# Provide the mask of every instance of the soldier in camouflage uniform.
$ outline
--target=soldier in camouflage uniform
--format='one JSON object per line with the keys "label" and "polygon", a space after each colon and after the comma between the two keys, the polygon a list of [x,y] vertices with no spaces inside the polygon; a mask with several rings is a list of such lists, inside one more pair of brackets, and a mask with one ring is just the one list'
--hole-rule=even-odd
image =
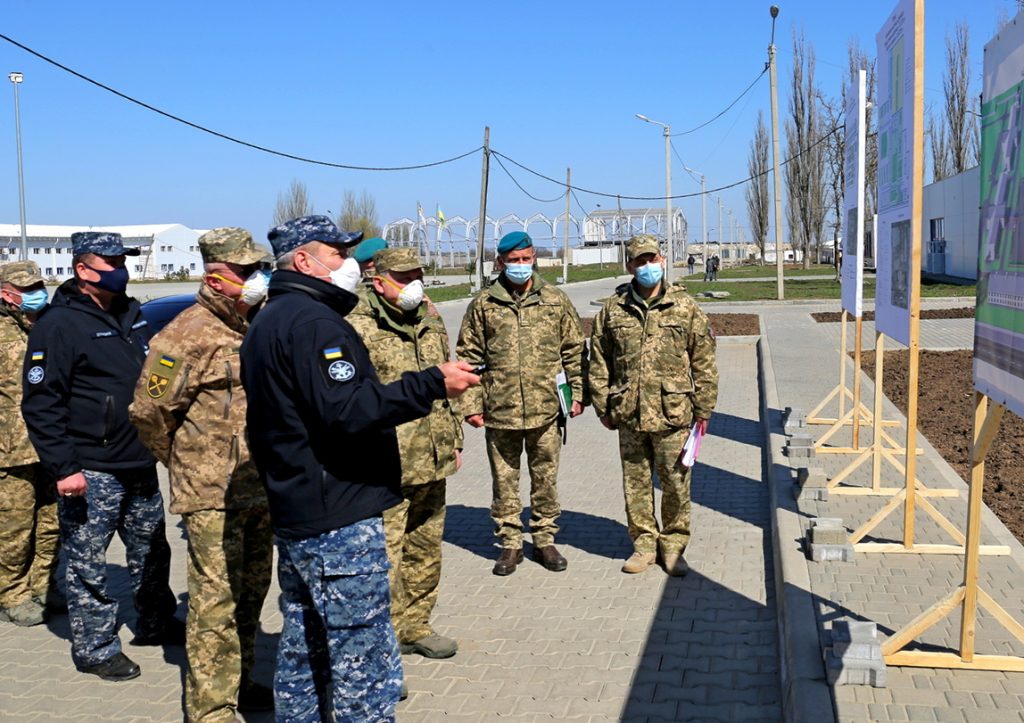
{"label": "soldier in camouflage uniform", "polygon": [[[449,400],[437,400],[428,416],[397,426],[402,473],[402,503],[383,512],[390,569],[392,621],[403,653],[415,652],[430,658],[449,658],[457,653],[457,641],[435,633],[430,624],[430,615],[436,603],[441,572],[441,553],[445,514],[446,477],[456,472],[461,463],[462,419]],[[373,256],[375,267],[371,290],[360,294],[360,302],[347,318],[363,340],[382,383],[398,381],[404,372],[425,370],[450,360],[450,345],[444,323],[438,313],[430,310],[424,297],[421,262],[413,248],[380,249]]]}
{"label": "soldier in camouflage uniform", "polygon": [[[593,325],[589,378],[590,394],[595,410],[605,427],[618,430],[628,530],[635,549],[622,568],[627,573],[640,573],[656,561],[658,551],[669,575],[683,575],[689,570],[683,554],[690,537],[690,492],[691,470],[676,463],[695,419],[704,430],[717,401],[718,383],[714,338],[707,317],[682,286],[671,286],[664,283],[661,250],[655,238],[644,235],[631,239],[627,247],[628,267],[635,280],[619,287],[598,312]],[[656,472],[663,492],[660,531],[655,513],[652,471]]]}
{"label": "soldier in camouflage uniform", "polygon": [[38,267],[32,260],[0,265],[0,619],[24,626],[40,624],[45,621],[47,598],[55,605],[60,594],[53,578],[58,562],[59,531],[52,480],[48,482],[42,473],[36,453],[30,442],[20,410],[22,392],[21,369],[25,356],[29,328],[49,300]]}
{"label": "soldier in camouflage uniform", "polygon": [[505,235],[499,243],[496,266],[502,273],[495,283],[479,292],[469,305],[462,324],[457,347],[458,358],[474,365],[487,364],[482,387],[468,391],[461,406],[470,426],[486,428],[486,441],[493,481],[491,514],[503,550],[492,571],[497,575],[511,575],[523,558],[520,489],[520,463],[524,445],[531,479],[531,527],[535,558],[551,571],[566,570],[567,562],[554,545],[559,507],[556,484],[561,438],[558,423],[560,405],[556,391],[556,375],[565,370],[572,393],[571,417],[582,413],[584,396],[585,346],[576,309],[562,291],[546,283],[533,269],[535,253],[530,236],[522,231]]}
{"label": "soldier in camouflage uniform", "polygon": [[272,690],[252,682],[256,629],[271,577],[272,533],[265,491],[249,454],[245,432],[246,394],[240,383],[239,350],[248,327],[247,317],[261,302],[266,285],[260,265],[268,254],[254,245],[249,231],[231,227],[214,229],[198,239],[205,272],[195,305],[182,312],[151,340],[151,351],[136,387],[130,414],[143,442],[170,471],[170,512],[182,515],[188,535],[188,612],[186,622],[187,667],[184,701],[189,722],[235,721],[236,711],[273,709]]}

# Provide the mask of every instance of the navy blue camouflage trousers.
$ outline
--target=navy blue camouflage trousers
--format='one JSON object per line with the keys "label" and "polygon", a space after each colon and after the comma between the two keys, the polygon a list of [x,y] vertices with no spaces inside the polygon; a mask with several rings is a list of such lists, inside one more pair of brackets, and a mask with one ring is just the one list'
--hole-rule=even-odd
{"label": "navy blue camouflage trousers", "polygon": [[390,617],[389,566],[381,517],[375,517],[314,537],[299,539],[278,539],[278,575],[284,603],[283,624],[274,683],[276,719],[283,723],[306,723],[318,721],[392,721],[403,679],[399,648]]}
{"label": "navy blue camouflage trousers", "polygon": [[170,550],[166,537],[163,501],[158,486],[156,467],[110,473],[84,470],[88,489],[83,497],[58,497],[58,508],[63,548],[67,557],[66,588],[72,639],[72,659],[78,667],[95,665],[122,651],[117,632],[118,602],[108,593],[106,553],[115,531],[124,543],[134,602],[137,613],[136,634],[143,635],[157,634],[176,609],[176,600],[168,585]]}

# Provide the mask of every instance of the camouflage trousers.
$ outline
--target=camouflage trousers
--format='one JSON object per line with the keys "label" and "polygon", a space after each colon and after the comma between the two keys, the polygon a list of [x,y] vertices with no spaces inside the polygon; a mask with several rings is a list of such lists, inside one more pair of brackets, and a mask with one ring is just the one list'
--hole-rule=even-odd
{"label": "camouflage trousers", "polygon": [[26,602],[31,598],[45,598],[50,587],[57,585],[53,577],[57,569],[59,546],[59,531],[54,485],[45,481],[37,464],[0,469],[0,607],[9,608]]}
{"label": "camouflage trousers", "polygon": [[[674,429],[662,432],[640,432],[619,426],[619,443],[623,477],[623,486],[628,529],[635,551],[646,553],[659,551],[663,554],[683,552],[690,538],[691,486],[691,470],[681,468],[676,462],[689,433],[687,429]],[[662,524],[660,531],[655,514],[653,474],[656,474],[662,490],[661,518]]]}
{"label": "camouflage trousers", "polygon": [[392,721],[403,679],[399,647],[390,619],[389,566],[382,520],[376,516],[308,539],[278,539],[278,576],[283,598],[283,628],[279,642],[274,687],[276,718],[280,723],[310,723],[316,721]]}
{"label": "camouflage trousers", "polygon": [[491,515],[495,525],[495,532],[503,548],[522,548],[522,504],[520,494],[520,464],[524,446],[531,480],[530,504],[531,508],[530,527],[534,546],[541,547],[552,545],[559,528],[556,523],[561,511],[557,496],[557,482],[561,437],[557,422],[553,421],[547,425],[530,430],[485,429],[486,444],[492,475],[492,496]]}
{"label": "camouflage trousers", "polygon": [[154,467],[112,473],[84,470],[88,486],[85,496],[57,497],[63,548],[67,557],[66,585],[72,642],[72,658],[78,667],[97,664],[122,651],[117,632],[118,601],[107,592],[106,552],[116,531],[124,544],[135,608],[137,612],[136,633],[144,635],[159,634],[167,618],[175,614],[176,600],[168,585],[170,552],[166,536],[163,501]]}
{"label": "camouflage trousers", "polygon": [[432,634],[430,618],[436,603],[441,573],[442,540],[444,531],[446,480],[442,479],[424,484],[402,487],[402,503],[383,512],[388,556],[391,566],[389,574],[391,593],[391,617],[399,643],[410,643]]}
{"label": "camouflage trousers", "polygon": [[240,509],[195,511],[183,515],[188,535],[188,610],[186,622],[186,653],[188,663],[184,687],[185,712],[189,722],[235,721],[240,686],[246,681],[254,665],[255,653],[255,637],[263,604],[270,585],[272,560],[272,530],[266,504]]}

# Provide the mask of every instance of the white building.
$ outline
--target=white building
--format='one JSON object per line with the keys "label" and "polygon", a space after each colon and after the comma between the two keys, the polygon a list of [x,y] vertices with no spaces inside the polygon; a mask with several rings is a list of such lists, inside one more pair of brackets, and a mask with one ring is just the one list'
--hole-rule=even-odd
{"label": "white building", "polygon": [[[126,264],[131,279],[163,279],[169,274],[186,272],[195,278],[202,273],[202,260],[197,241],[204,231],[191,229],[179,224],[163,224],[124,226],[65,226],[28,224],[27,229],[28,259],[36,262],[46,280],[61,282],[73,276],[72,261],[71,234],[80,231],[112,231],[122,235],[125,246],[140,248],[141,256],[127,258]],[[0,264],[21,260],[21,224],[0,224]]]}
{"label": "white building", "polygon": [[976,280],[979,254],[980,202],[980,167],[974,167],[959,174],[925,186],[923,196],[922,251],[922,268],[927,273]]}

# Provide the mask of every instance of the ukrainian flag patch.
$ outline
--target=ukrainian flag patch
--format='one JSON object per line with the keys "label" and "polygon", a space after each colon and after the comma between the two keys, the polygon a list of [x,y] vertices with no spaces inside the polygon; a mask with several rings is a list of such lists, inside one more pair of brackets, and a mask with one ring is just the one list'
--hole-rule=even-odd
{"label": "ukrainian flag patch", "polygon": [[43,361],[45,357],[45,351],[34,351],[31,355],[31,361]]}
{"label": "ukrainian flag patch", "polygon": [[159,359],[159,364],[171,369],[175,368],[176,362],[174,358],[164,355]]}
{"label": "ukrainian flag patch", "polygon": [[341,347],[331,347],[323,350],[323,355],[326,360],[330,360],[339,359],[343,356],[342,352]]}

